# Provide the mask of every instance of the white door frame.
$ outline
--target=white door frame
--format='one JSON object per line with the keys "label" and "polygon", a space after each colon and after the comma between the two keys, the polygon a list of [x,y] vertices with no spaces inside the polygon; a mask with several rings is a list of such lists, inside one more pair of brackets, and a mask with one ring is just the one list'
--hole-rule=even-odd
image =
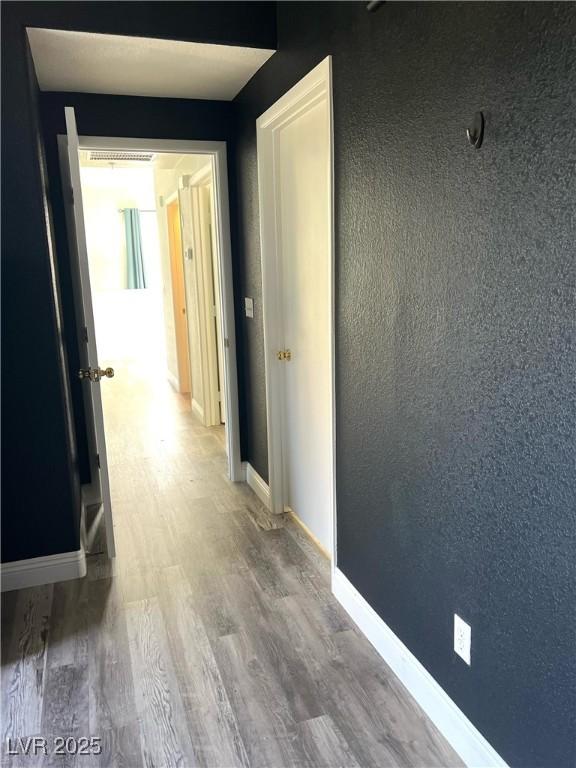
{"label": "white door frame", "polygon": [[257,120],[257,143],[263,304],[269,480],[271,512],[278,514],[284,512],[285,494],[283,447],[283,362],[278,362],[277,355],[283,344],[279,274],[279,231],[275,210],[279,192],[274,164],[275,135],[278,129],[297,117],[302,111],[324,99],[328,106],[328,139],[330,147],[329,187],[331,203],[330,210],[330,274],[325,277],[329,281],[330,301],[329,305],[331,390],[326,396],[330,398],[331,424],[330,444],[331,448],[331,496],[329,503],[332,515],[332,544],[330,550],[333,571],[336,564],[335,416],[334,329],[334,217],[333,120],[331,59],[329,55],[263,114]]}
{"label": "white door frame", "polygon": [[79,145],[80,149],[119,150],[137,150],[161,153],[200,154],[210,156],[213,174],[215,218],[217,223],[216,236],[220,282],[221,332],[225,348],[224,371],[225,378],[224,387],[226,400],[227,422],[225,426],[229,479],[235,482],[244,480],[240,455],[238,387],[235,319],[231,246],[226,141],[208,141],[79,136]]}

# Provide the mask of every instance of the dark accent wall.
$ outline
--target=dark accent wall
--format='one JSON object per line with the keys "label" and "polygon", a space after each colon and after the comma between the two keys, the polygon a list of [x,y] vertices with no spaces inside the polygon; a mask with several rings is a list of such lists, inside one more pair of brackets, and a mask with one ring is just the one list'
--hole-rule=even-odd
{"label": "dark accent wall", "polygon": [[2,30],[2,562],[75,550],[79,547],[80,480],[87,481],[86,442],[79,386],[74,374],[77,369],[76,333],[56,149],[56,134],[63,130],[63,105],[75,105],[80,133],[162,138],[232,139],[232,105],[208,102],[94,96],[74,94],[40,96],[24,28],[32,26],[271,48],[276,48],[275,4],[234,2],[2,2]]}
{"label": "dark accent wall", "polygon": [[[265,478],[267,471],[255,119],[327,54],[333,55],[335,132],[337,499],[338,566],[503,757],[517,768],[574,766],[576,759],[576,227],[574,182],[576,167],[576,5],[569,3],[389,3],[370,15],[361,3],[282,3],[278,7],[278,50],[235,100],[239,110],[237,165],[242,295],[255,297],[255,320],[243,319],[248,459]],[[454,612],[472,625],[472,665],[469,669],[451,650]],[[479,108],[486,114],[486,136],[480,151],[468,146],[465,127]]]}
{"label": "dark accent wall", "polygon": [[60,301],[38,112],[38,90],[24,30],[7,15],[2,7],[2,398],[2,562],[79,549],[79,486],[74,470],[76,455],[71,425]]}
{"label": "dark accent wall", "polygon": [[143,37],[171,39],[272,49],[276,49],[276,3],[264,1],[257,4],[249,2],[213,2],[209,0],[203,2],[159,1],[148,0],[136,3],[131,0],[93,2],[89,0],[40,1],[36,2],[6,0],[1,4],[8,7],[8,12],[22,24],[28,26]]}

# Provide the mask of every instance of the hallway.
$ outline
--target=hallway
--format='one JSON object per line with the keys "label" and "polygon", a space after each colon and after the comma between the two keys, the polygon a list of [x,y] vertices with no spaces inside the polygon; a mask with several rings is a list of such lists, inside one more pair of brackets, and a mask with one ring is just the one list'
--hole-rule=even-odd
{"label": "hallway", "polygon": [[[118,558],[111,565],[102,555],[90,556],[86,579],[3,594],[2,702],[4,751],[8,737],[46,736],[50,753],[54,736],[100,737],[102,755],[66,757],[65,765],[138,766],[259,766],[267,768],[290,766],[450,766],[462,764],[331,596],[328,564],[293,521],[281,521],[274,529],[250,489],[226,480],[223,428],[203,428],[192,415],[187,400],[145,370],[116,364],[116,378],[102,384],[106,419]],[[3,763],[12,766],[54,765],[64,758],[19,756]]]}

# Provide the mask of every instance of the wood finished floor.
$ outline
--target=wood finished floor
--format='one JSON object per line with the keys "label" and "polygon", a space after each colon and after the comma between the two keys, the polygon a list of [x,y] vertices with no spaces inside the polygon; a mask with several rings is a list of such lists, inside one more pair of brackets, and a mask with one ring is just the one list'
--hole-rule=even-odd
{"label": "wood finished floor", "polygon": [[[117,378],[103,384],[118,554],[113,564],[103,556],[91,555],[86,579],[3,594],[2,607],[2,702],[3,766],[182,766],[281,768],[288,766],[331,768],[350,766],[461,766],[461,762],[330,594],[328,564],[295,523],[288,520],[273,528],[251,490],[226,480],[222,429],[204,429],[190,412],[188,401],[131,366],[117,365]],[[6,757],[7,738],[34,736],[59,736],[99,736],[104,750],[100,756]]]}

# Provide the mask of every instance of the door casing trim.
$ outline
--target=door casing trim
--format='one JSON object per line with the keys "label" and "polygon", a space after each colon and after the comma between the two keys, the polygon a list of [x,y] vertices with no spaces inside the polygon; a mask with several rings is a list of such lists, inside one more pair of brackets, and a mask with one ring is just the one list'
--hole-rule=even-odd
{"label": "door casing trim", "polygon": [[226,443],[229,471],[229,479],[235,482],[241,482],[243,478],[240,450],[240,437],[236,337],[233,278],[231,247],[227,155],[227,143],[223,141],[208,141],[89,136],[79,135],[79,145],[81,149],[98,149],[139,150],[155,152],[168,152],[186,154],[203,154],[211,157],[214,182],[214,199],[219,257],[220,287],[220,300],[222,308],[222,338],[228,340],[224,363],[227,422],[226,427]]}

